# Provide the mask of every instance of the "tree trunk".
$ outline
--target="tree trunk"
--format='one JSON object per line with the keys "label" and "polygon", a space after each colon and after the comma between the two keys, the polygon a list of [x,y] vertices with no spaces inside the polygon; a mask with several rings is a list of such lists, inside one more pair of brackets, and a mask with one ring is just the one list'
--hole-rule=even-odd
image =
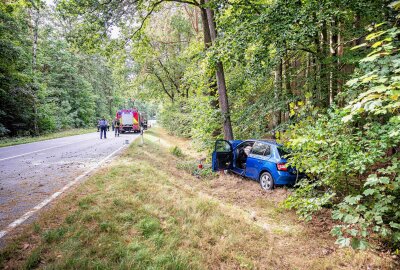
{"label": "tree trunk", "polygon": [[337,63],[337,71],[340,72],[338,75],[340,74],[340,76],[341,77],[337,78],[337,94],[339,94],[342,92],[343,82],[343,74],[341,58],[343,56],[344,48],[342,42],[343,42],[342,37],[343,29],[343,25],[339,20],[338,25],[338,37],[337,44],[338,42],[337,51],[337,58],[338,56]]}
{"label": "tree trunk", "polygon": [[[228,99],[224,74],[223,64],[219,60],[216,64],[216,73],[217,83],[219,98],[219,103],[223,120],[224,138],[228,140],[233,140],[233,134],[230,116]],[[212,43],[214,43],[217,35],[214,18],[214,15],[211,9],[207,6],[206,10],[211,39]],[[209,0],[205,0],[205,4],[207,4]]]}
{"label": "tree trunk", "polygon": [[[282,95],[285,97],[280,99],[281,101],[291,99],[292,95],[292,81],[290,71],[290,67],[292,63],[287,51],[285,53],[285,57],[283,58],[282,69],[282,86],[284,86],[282,90]],[[290,111],[289,107],[290,102],[286,102],[286,104],[282,105],[281,110],[281,114],[280,123],[285,122],[287,121],[286,117],[286,113]]]}
{"label": "tree trunk", "polygon": [[[203,32],[204,44],[206,49],[210,47],[212,44],[211,36],[210,31],[208,24],[207,12],[205,8],[201,7],[200,6],[201,14],[202,24],[203,28]],[[204,0],[200,0],[200,3],[202,7],[205,3]]]}
{"label": "tree trunk", "polygon": [[[279,57],[274,74],[274,103],[277,103],[279,100],[279,96],[282,90],[282,59],[283,58]],[[275,129],[280,123],[280,112],[279,110],[273,112],[273,128]]]}
{"label": "tree trunk", "polygon": [[37,104],[37,100],[36,93],[38,89],[37,88],[36,76],[37,68],[37,58],[38,36],[38,32],[40,15],[40,11],[39,7],[33,6],[32,10],[33,20],[33,35],[32,56],[32,65],[33,81],[32,92],[33,114],[33,121],[34,135],[39,135],[38,120]]}
{"label": "tree trunk", "polygon": [[337,51],[338,53],[338,31],[337,18],[333,17],[331,24],[330,35],[330,56],[332,60],[331,63],[329,82],[329,105],[332,105],[334,99],[337,94],[337,75],[339,71],[338,66]]}
{"label": "tree trunk", "polygon": [[327,58],[330,56],[329,47],[328,31],[326,22],[323,22],[321,33],[321,55],[319,56],[320,64],[321,62],[320,69],[320,75],[321,79],[319,83],[321,86],[322,97],[321,104],[322,102],[322,107],[328,107],[329,103],[330,94],[329,91],[329,78],[330,74],[328,66],[326,62]]}
{"label": "tree trunk", "polygon": [[322,96],[321,92],[322,92],[321,88],[321,83],[320,83],[322,78],[321,75],[321,68],[322,64],[320,59],[321,51],[320,40],[318,36],[319,35],[317,35],[314,40],[317,52],[317,53],[312,59],[312,65],[314,68],[314,72],[313,89],[314,87],[313,95],[314,105],[318,106],[321,105]]}
{"label": "tree trunk", "polygon": [[33,38],[32,57],[32,69],[35,70],[36,70],[37,60],[37,54],[38,38],[39,15],[40,17],[39,10],[38,10],[35,9],[34,14],[33,34]]}
{"label": "tree trunk", "polygon": [[[212,45],[212,43],[210,31],[208,23],[207,12],[205,8],[203,8],[204,4],[205,4],[204,0],[200,0],[200,9],[201,17],[203,32],[204,46],[206,50]],[[209,95],[211,98],[210,104],[211,108],[216,109],[214,110],[219,110],[219,102],[217,96],[217,85],[215,77],[210,77],[208,81],[209,87],[209,92],[204,95]],[[215,138],[219,137],[221,133],[222,129],[216,128],[212,133],[212,137]]]}

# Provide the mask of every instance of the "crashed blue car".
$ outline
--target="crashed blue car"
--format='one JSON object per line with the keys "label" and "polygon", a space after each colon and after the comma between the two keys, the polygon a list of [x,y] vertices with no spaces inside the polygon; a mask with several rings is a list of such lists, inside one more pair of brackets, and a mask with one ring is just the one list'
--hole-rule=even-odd
{"label": "crashed blue car", "polygon": [[272,190],[277,185],[294,185],[298,179],[304,176],[297,173],[296,169],[286,165],[287,161],[285,157],[288,154],[281,145],[273,141],[263,140],[234,140],[230,141],[222,140],[216,140],[215,147],[212,157],[212,167],[213,171],[228,170],[239,175],[258,181],[264,190]]}

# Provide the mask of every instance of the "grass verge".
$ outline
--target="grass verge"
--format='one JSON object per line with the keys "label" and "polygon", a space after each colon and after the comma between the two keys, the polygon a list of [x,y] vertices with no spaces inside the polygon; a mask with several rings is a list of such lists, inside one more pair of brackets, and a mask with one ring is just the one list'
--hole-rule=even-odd
{"label": "grass verge", "polygon": [[0,138],[0,147],[4,147],[9,146],[23,144],[41,141],[52,139],[77,135],[89,133],[94,132],[97,130],[93,128],[88,128],[90,129],[70,129],[62,131],[47,134],[34,137],[33,136],[19,137],[10,137]]}
{"label": "grass verge", "polygon": [[294,214],[280,208],[279,203],[288,191],[281,188],[271,193],[262,192],[257,183],[228,175],[200,179],[183,169],[176,168],[183,159],[170,152],[170,145],[179,146],[186,159],[198,154],[184,150],[188,147],[187,141],[168,136],[161,129],[152,129],[152,136],[169,143],[167,147],[153,139],[145,141],[143,146],[137,141],[120,157],[76,188],[40,216],[36,223],[27,227],[21,235],[11,240],[8,246],[0,252],[0,268],[17,269],[32,269],[36,268],[53,269],[377,269],[394,268],[394,262],[371,252],[357,252],[347,249],[338,249],[332,245],[333,239],[324,231],[316,232],[316,228],[310,228],[296,221]]}

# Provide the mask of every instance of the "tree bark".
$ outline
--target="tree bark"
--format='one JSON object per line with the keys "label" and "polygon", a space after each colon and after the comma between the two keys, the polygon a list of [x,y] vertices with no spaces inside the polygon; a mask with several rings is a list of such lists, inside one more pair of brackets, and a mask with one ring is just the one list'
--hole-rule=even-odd
{"label": "tree bark", "polygon": [[[278,57],[278,59],[276,67],[274,74],[274,103],[277,103],[279,99],[279,96],[282,90],[282,58],[280,57]],[[279,110],[273,112],[273,128],[275,129],[280,123],[280,112]]]}
{"label": "tree bark", "polygon": [[200,6],[201,14],[202,24],[203,28],[203,32],[204,44],[206,49],[210,47],[212,44],[211,36],[210,31],[208,24],[207,12],[205,8],[201,7],[205,4],[204,0],[200,0],[201,8]]}
{"label": "tree bark", "polygon": [[318,105],[317,106],[321,104],[322,96],[321,84],[320,82],[322,78],[321,75],[321,68],[322,64],[320,59],[321,57],[321,44],[320,39],[317,34],[314,40],[317,52],[315,56],[312,59],[312,65],[314,68],[314,74],[313,89],[314,87],[313,95],[314,105]]}
{"label": "tree bark", "polygon": [[331,24],[330,35],[330,56],[332,60],[331,63],[330,73],[329,80],[329,105],[331,106],[335,97],[337,94],[337,74],[339,70],[338,67],[338,61],[337,57],[338,47],[337,49],[338,43],[338,33],[337,18],[333,17]]}
{"label": "tree bark", "polygon": [[[223,65],[219,60],[216,64],[216,73],[217,83],[219,98],[219,103],[223,120],[224,139],[228,140],[233,140],[233,134],[230,116],[229,105],[226,86]],[[214,45],[217,34],[215,24],[213,11],[208,7],[206,9],[208,24],[212,43]],[[204,0],[205,4],[209,2],[208,0]]]}
{"label": "tree bark", "polygon": [[337,43],[338,41],[337,54],[338,59],[337,62],[337,70],[340,71],[341,71],[341,77],[337,79],[337,92],[339,95],[342,91],[343,81],[343,77],[342,79],[343,73],[341,67],[342,64],[341,59],[342,55],[343,57],[344,48],[342,42],[343,42],[342,37],[343,29],[343,25],[339,20],[338,25],[338,38]]}
{"label": "tree bark", "polygon": [[[204,46],[206,50],[210,47],[211,47],[212,43],[210,31],[208,23],[207,12],[205,8],[203,7],[205,3],[204,0],[200,0],[200,10],[202,26],[203,32]],[[211,97],[210,105],[211,107],[212,108],[216,110],[220,110],[219,107],[219,102],[217,96],[217,85],[215,77],[210,77],[208,81],[209,85],[209,92],[205,94]],[[216,128],[212,133],[212,137],[215,138],[219,137],[221,133],[222,129]]]}
{"label": "tree bark", "polygon": [[[292,81],[290,71],[290,67],[292,63],[290,56],[286,50],[285,52],[285,56],[282,60],[282,92],[281,92],[284,97],[284,98],[280,100],[287,100],[287,99],[292,97],[293,96],[292,87]],[[287,102],[281,108],[281,114],[280,123],[285,122],[287,121],[286,117],[288,112],[290,111],[289,102]],[[294,79],[293,85],[293,89],[295,89],[295,85],[296,83]]]}
{"label": "tree bark", "polygon": [[321,92],[321,98],[320,102],[322,107],[328,107],[329,103],[329,99],[330,95],[329,90],[329,78],[330,74],[329,69],[327,64],[327,60],[330,56],[329,48],[329,44],[327,24],[326,22],[323,22],[321,31],[320,40],[321,52],[318,57],[319,58],[320,68],[319,72],[320,74],[320,80],[321,81],[317,82],[320,86]]}
{"label": "tree bark", "polygon": [[32,9],[33,27],[32,32],[33,30],[32,57],[32,67],[33,79],[32,92],[33,114],[33,121],[34,135],[39,135],[38,119],[37,102],[37,97],[36,93],[38,89],[37,88],[36,80],[37,62],[37,57],[38,37],[39,23],[40,15],[40,11],[39,6],[35,5],[35,3],[31,1],[32,5]]}

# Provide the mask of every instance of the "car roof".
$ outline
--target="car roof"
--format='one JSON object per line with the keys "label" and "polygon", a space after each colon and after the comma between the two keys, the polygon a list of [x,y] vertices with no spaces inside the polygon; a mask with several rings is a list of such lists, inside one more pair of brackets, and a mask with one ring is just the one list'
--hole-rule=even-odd
{"label": "car roof", "polygon": [[282,146],[282,144],[277,143],[275,140],[269,139],[270,140],[266,139],[250,139],[245,141],[250,141],[259,142],[271,144],[277,146]]}
{"label": "car roof", "polygon": [[274,140],[270,139],[248,139],[246,140],[230,140],[229,142],[235,146],[235,147],[246,142],[258,142],[265,143],[277,146],[279,147],[283,145],[278,143]]}

